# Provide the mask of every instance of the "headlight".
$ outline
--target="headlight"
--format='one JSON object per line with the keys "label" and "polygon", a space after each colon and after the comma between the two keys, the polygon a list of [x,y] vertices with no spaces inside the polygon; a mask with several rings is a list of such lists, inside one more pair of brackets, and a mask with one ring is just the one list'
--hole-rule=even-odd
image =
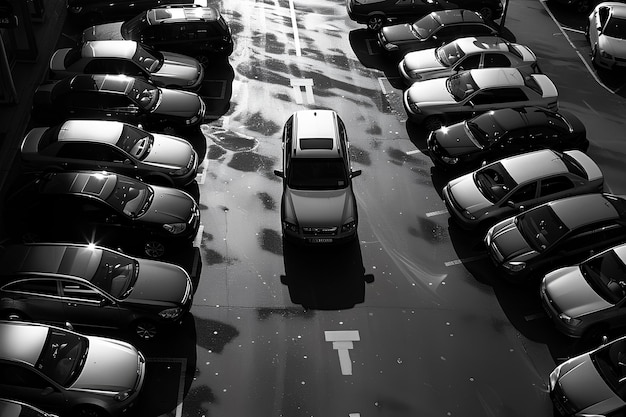
{"label": "headlight", "polygon": [[178,176],[186,174],[188,171],[188,170],[185,166],[184,168],[180,168],[169,172],[169,176],[170,175]]}
{"label": "headlight", "polygon": [[396,45],[391,43],[385,43],[383,46],[385,50],[390,51],[396,50],[400,48]]}
{"label": "headlight", "polygon": [[447,164],[453,165],[458,163],[459,162],[459,158],[453,157],[441,156],[442,161]]}
{"label": "headlight", "polygon": [[181,314],[182,312],[182,308],[178,307],[174,308],[172,308],[161,311],[159,314],[160,317],[165,319],[169,319],[169,320],[178,318]]}
{"label": "headlight", "polygon": [[549,378],[550,390],[553,390],[557,383],[558,379],[560,375],[560,367],[555,368],[550,374]]}
{"label": "headlight", "polygon": [[409,109],[414,113],[419,114],[422,112],[417,104],[418,103],[413,102],[409,102]]}
{"label": "headlight", "polygon": [[298,227],[297,225],[287,221],[283,221],[282,224],[283,228],[292,232],[297,233],[298,231]]}
{"label": "headlight", "polygon": [[186,223],[175,223],[173,224],[164,224],[163,227],[164,229],[173,234],[178,234],[182,232],[186,229]]}
{"label": "headlight", "polygon": [[351,231],[356,228],[357,224],[356,220],[353,220],[342,225],[341,230],[343,232],[347,232]]}
{"label": "headlight", "polygon": [[121,402],[122,401],[124,401],[130,397],[131,391],[132,390],[128,390],[119,393],[114,396],[114,399]]}
{"label": "headlight", "polygon": [[526,267],[526,263],[524,262],[505,262],[503,265],[504,268],[511,272],[517,272],[521,271]]}
{"label": "headlight", "polygon": [[471,220],[476,220],[476,218],[472,213],[467,210],[464,210],[462,213],[465,218]]}
{"label": "headlight", "polygon": [[613,56],[605,51],[604,50],[600,50],[600,53],[601,57],[608,59],[613,59]]}
{"label": "headlight", "polygon": [[580,319],[573,318],[563,313],[559,313],[559,317],[566,325],[571,326],[577,326],[581,323]]}
{"label": "headlight", "polygon": [[186,124],[189,125],[195,124],[199,119],[199,116],[195,115],[197,116],[194,116],[190,119],[186,120]]}

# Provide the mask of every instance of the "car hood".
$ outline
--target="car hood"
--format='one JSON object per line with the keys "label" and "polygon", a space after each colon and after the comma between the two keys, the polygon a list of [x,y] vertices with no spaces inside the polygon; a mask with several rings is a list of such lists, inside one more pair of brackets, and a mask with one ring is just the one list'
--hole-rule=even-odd
{"label": "car hood", "polygon": [[441,64],[436,55],[436,49],[429,49],[417,51],[407,53],[404,58],[404,64],[407,72],[423,72],[437,70],[442,70],[446,68]]}
{"label": "car hood", "polygon": [[560,372],[558,381],[564,394],[577,410],[577,415],[607,415],[613,410],[625,404],[609,387],[598,372],[592,362],[589,354],[585,354],[568,361],[560,365]]}
{"label": "car hood", "polygon": [[607,36],[602,34],[599,38],[599,47],[608,53],[614,56],[622,58],[626,56],[626,40]]}
{"label": "car hood", "polygon": [[561,268],[546,275],[545,280],[547,294],[558,311],[575,318],[580,316],[609,308],[613,306],[594,291],[585,280],[578,265],[569,267]]}
{"label": "car hood", "polygon": [[285,198],[287,215],[294,215],[299,225],[307,227],[322,227],[335,226],[340,227],[345,220],[354,215],[354,199],[349,187],[338,190],[307,191],[287,189],[285,193]]}
{"label": "car hood", "polygon": [[25,159],[29,159],[30,154],[38,154],[38,146],[43,134],[50,128],[46,127],[40,127],[38,128],[34,128],[29,131],[23,140],[21,147],[21,154]]}
{"label": "car hood", "polygon": [[456,103],[455,99],[446,87],[447,78],[434,78],[436,79],[425,80],[418,83],[414,84],[407,90],[407,94],[410,101],[418,104],[433,103]]}
{"label": "car hood", "polygon": [[89,349],[85,363],[80,374],[69,389],[76,390],[99,390],[117,393],[135,388],[141,372],[138,362],[138,352],[130,344],[120,341],[93,336],[89,336]]}
{"label": "car hood", "polygon": [[133,302],[141,302],[146,301],[168,303],[179,305],[183,304],[188,293],[189,279],[188,275],[182,268],[176,265],[147,259],[139,259],[139,273],[132,290],[130,294],[124,301]]}
{"label": "car hood", "polygon": [[392,43],[399,41],[407,41],[414,40],[418,39],[412,30],[410,24],[399,24],[397,25],[387,26],[382,28],[381,31],[384,37],[387,42]]}
{"label": "car hood", "polygon": [[475,184],[473,172],[462,176],[454,180],[449,183],[449,193],[458,206],[466,210],[475,215],[478,214],[493,205],[480,191]]}
{"label": "car hood", "polygon": [[124,22],[113,22],[115,23],[110,23],[93,26],[88,28],[83,31],[82,38],[83,42],[101,40],[122,40],[124,39],[121,33],[121,28]]}
{"label": "car hood", "polygon": [[154,110],[154,113],[171,116],[190,118],[198,114],[199,114],[201,108],[200,97],[194,93],[185,91],[175,90],[165,88],[161,88],[161,94],[162,96],[160,101]]}
{"label": "car hood", "polygon": [[512,217],[493,226],[493,232],[491,236],[491,246],[499,256],[498,257],[500,261],[507,261],[519,256],[526,254],[530,255],[536,253],[529,245],[515,224]]}
{"label": "car hood", "polygon": [[149,154],[143,161],[152,164],[167,168],[177,169],[186,167],[189,162],[194,151],[190,144],[186,141],[173,136],[154,133],[154,142]]}
{"label": "car hood", "polygon": [[175,85],[179,87],[189,87],[189,85],[197,83],[201,72],[199,62],[194,58],[178,54],[166,52],[161,52],[164,58],[163,63],[159,70],[151,75],[154,80],[158,80],[166,86],[171,85]]}
{"label": "car hood", "polygon": [[481,149],[468,134],[465,128],[465,121],[448,126],[444,130],[440,129],[433,132],[434,140],[439,144],[441,148],[444,148],[448,156],[453,157],[475,153],[481,150]]}
{"label": "car hood", "polygon": [[71,48],[63,48],[55,51],[52,56],[50,60],[50,64],[49,66],[51,71],[63,71],[66,69],[64,61],[67,55],[71,50]]}
{"label": "car hood", "polygon": [[195,208],[195,203],[192,197],[183,191],[173,188],[157,186],[152,186],[154,190],[154,197],[147,211],[139,218],[143,221],[161,224],[172,223],[185,223],[190,219],[192,212]]}

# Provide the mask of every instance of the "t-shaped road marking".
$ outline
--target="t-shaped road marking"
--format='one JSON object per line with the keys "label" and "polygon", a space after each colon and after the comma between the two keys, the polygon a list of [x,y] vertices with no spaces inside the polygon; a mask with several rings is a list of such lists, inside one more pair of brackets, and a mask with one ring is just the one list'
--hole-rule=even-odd
{"label": "t-shaped road marking", "polygon": [[338,352],[342,375],[352,375],[352,363],[349,354],[349,350],[353,348],[353,342],[360,341],[359,331],[354,330],[349,331],[325,331],[325,341],[333,343],[333,349],[337,350]]}

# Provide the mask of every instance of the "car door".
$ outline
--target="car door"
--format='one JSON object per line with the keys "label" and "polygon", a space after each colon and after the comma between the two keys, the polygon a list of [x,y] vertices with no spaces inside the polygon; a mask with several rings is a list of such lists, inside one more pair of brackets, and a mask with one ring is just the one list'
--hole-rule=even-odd
{"label": "car door", "polygon": [[479,54],[466,55],[463,57],[452,66],[452,71],[455,73],[460,71],[481,68],[482,58],[482,54],[478,53]]}
{"label": "car door", "polygon": [[57,154],[58,161],[65,167],[77,169],[87,169],[110,170],[116,172],[134,174],[133,164],[125,163],[126,160],[129,160],[129,156],[107,144],[88,142],[70,142],[62,144]]}
{"label": "car door", "polygon": [[17,311],[34,320],[56,323],[65,323],[63,304],[56,279],[52,278],[23,276],[25,277],[14,277],[11,283],[9,283],[0,290],[0,308],[10,308]]}
{"label": "car door", "polygon": [[536,203],[538,204],[557,199],[573,195],[576,184],[568,177],[564,175],[558,175],[547,178],[543,178],[540,182],[539,196]]}
{"label": "car door", "polygon": [[92,287],[77,281],[60,279],[61,294],[63,301],[64,313],[67,321],[75,325],[115,328],[121,328],[119,307],[115,300]]}

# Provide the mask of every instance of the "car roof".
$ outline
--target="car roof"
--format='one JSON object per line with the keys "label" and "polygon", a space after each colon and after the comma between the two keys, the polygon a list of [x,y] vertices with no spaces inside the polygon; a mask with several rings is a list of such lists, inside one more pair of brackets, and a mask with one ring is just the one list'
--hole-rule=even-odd
{"label": "car roof", "polygon": [[[559,154],[552,150],[547,149],[537,151],[519,155],[500,160],[500,162],[509,174],[518,184],[562,173],[570,172]],[[532,165],[532,169],[528,168]]]}
{"label": "car roof", "polygon": [[42,183],[41,189],[41,193],[50,195],[61,194],[70,194],[90,196],[99,198],[103,200],[107,198],[114,189],[117,183],[117,175],[106,172],[56,172],[50,173]]}
{"label": "car roof", "polygon": [[173,8],[163,7],[165,8],[160,8],[148,10],[146,14],[148,22],[152,25],[157,24],[164,24],[185,21],[203,20],[206,21],[214,21],[219,19],[220,15],[219,11],[213,7],[177,7]]}
{"label": "car roof", "polygon": [[458,38],[455,42],[462,50],[466,54],[488,51],[500,50],[501,51],[509,51],[509,42],[501,37],[493,36],[485,36],[483,37],[472,37]]}
{"label": "car roof", "polygon": [[101,74],[78,74],[70,79],[70,86],[72,90],[85,91],[100,91],[123,94],[126,94],[129,89],[134,85],[135,78],[123,75]]}
{"label": "car roof", "polygon": [[492,118],[498,126],[507,131],[508,131],[522,127],[541,126],[546,126],[551,118],[555,117],[559,118],[556,113],[548,110],[537,107],[525,107],[521,108],[508,108],[492,110],[475,117],[478,118]]}
{"label": "car roof", "polygon": [[483,68],[477,69],[469,70],[472,78],[476,83],[480,89],[505,86],[521,86],[525,85],[523,74],[516,68]]}
{"label": "car roof", "polygon": [[116,144],[119,140],[125,124],[121,122],[109,120],[84,120],[76,119],[74,120],[69,120],[63,123],[58,133],[58,142],[64,142],[83,141]]}
{"label": "car roof", "polygon": [[293,120],[293,139],[292,158],[337,158],[341,156],[341,150],[338,141],[339,134],[338,129],[338,116],[334,111],[317,109],[318,110],[304,110],[294,113]]}
{"label": "car roof", "polygon": [[0,359],[25,362],[33,366],[35,365],[42,351],[49,331],[48,327],[31,323],[11,322],[0,322],[0,340],[3,340],[0,344]]}
{"label": "car roof", "polygon": [[84,43],[81,49],[81,55],[85,58],[96,58],[100,57],[113,58],[119,58],[132,59],[138,47],[137,42],[130,40],[99,40],[95,41],[89,41]]}
{"label": "car roof", "polygon": [[570,230],[581,227],[586,225],[619,218],[620,216],[614,206],[609,202],[604,194],[586,194],[553,201],[548,203],[554,212],[560,219]]}
{"label": "car roof", "polygon": [[484,20],[481,15],[474,11],[465,9],[453,9],[449,10],[434,11],[430,13],[439,22],[444,25],[452,24],[461,22],[480,23],[484,23]]}

